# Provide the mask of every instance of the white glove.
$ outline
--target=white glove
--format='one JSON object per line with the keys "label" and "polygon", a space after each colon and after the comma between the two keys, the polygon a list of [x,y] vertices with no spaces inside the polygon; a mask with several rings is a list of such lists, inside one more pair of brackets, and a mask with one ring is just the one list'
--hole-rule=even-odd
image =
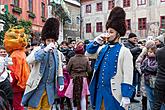
{"label": "white glove", "polygon": [[128,107],[128,106],[130,103],[130,98],[128,97],[122,97],[122,99],[120,105],[121,106],[124,108]]}
{"label": "white glove", "polygon": [[45,52],[49,52],[47,51],[52,50],[55,48],[55,44],[53,43],[51,43],[47,45],[44,49]]}
{"label": "white glove", "polygon": [[95,38],[94,41],[95,41],[101,45],[104,43],[103,37],[105,36],[105,33],[104,33],[100,35]]}
{"label": "white glove", "polygon": [[64,85],[60,85],[59,90],[60,91],[62,91],[64,89]]}

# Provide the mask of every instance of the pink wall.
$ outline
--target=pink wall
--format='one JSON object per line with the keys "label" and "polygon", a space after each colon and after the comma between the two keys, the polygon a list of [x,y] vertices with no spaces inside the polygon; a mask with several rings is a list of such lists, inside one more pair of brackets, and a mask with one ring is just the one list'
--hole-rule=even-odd
{"label": "pink wall", "polygon": [[47,0],[33,0],[33,13],[34,13],[36,17],[33,19],[28,16],[29,13],[27,12],[29,9],[28,7],[29,3],[28,5],[28,0],[19,0],[19,7],[22,8],[22,13],[20,14],[13,12],[12,9],[14,6],[12,4],[12,0],[0,0],[0,4],[8,4],[9,12],[14,15],[19,19],[23,19],[32,21],[32,28],[35,32],[36,31],[40,32],[44,23],[42,20],[41,15],[42,17],[41,3],[43,2],[45,5],[45,17],[46,19],[48,15],[47,12],[48,8],[47,10]]}

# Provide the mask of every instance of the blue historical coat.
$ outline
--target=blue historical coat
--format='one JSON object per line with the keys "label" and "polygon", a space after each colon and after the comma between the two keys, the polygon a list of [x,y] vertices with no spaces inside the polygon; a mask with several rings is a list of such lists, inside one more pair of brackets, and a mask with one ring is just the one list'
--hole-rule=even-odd
{"label": "blue historical coat", "polygon": [[[50,105],[52,105],[56,96],[57,82],[59,85],[63,85],[64,83],[63,73],[62,68],[62,53],[60,52],[56,49],[54,49],[52,53],[44,52],[44,50],[40,48],[42,47],[36,47],[27,58],[27,61],[29,65],[32,65],[31,72],[27,82],[25,92],[22,99],[22,103],[24,106],[37,107],[38,107],[39,102],[44,91],[46,91],[48,96],[48,101]],[[51,56],[51,60],[49,62],[50,57]],[[50,63],[52,64],[47,64]],[[53,54],[51,55],[49,54]]]}
{"label": "blue historical coat", "polygon": [[132,54],[131,54],[129,49],[118,43],[111,45],[108,44],[101,46],[96,42],[91,42],[87,47],[86,55],[91,58],[96,58],[96,63],[95,63],[93,76],[89,87],[90,91],[91,99],[92,106],[97,110],[101,110],[100,109],[102,101],[103,99],[104,101],[105,110],[122,110],[125,108],[120,107],[120,102],[122,97],[127,97],[131,98],[132,94],[133,94],[134,88],[132,85],[133,77],[133,63]]}

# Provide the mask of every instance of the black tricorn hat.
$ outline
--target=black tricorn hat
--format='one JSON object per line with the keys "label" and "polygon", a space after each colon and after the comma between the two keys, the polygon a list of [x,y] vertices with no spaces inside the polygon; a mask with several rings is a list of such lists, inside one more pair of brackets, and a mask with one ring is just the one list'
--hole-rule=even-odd
{"label": "black tricorn hat", "polygon": [[41,35],[42,40],[47,40],[45,39],[51,38],[55,40],[56,42],[58,40],[59,34],[59,26],[60,24],[58,19],[56,18],[51,18],[47,19],[47,20],[44,25],[42,30]]}
{"label": "black tricorn hat", "polygon": [[110,13],[109,18],[108,16],[108,20],[106,24],[106,30],[108,30],[108,28],[112,28],[116,30],[119,34],[120,36],[124,36],[126,32],[126,27],[125,20],[126,14],[123,8],[119,7],[114,7]]}

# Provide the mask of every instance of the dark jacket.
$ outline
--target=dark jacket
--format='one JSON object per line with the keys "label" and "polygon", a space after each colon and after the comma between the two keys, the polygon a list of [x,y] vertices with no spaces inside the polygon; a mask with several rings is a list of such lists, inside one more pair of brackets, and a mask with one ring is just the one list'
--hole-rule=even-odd
{"label": "dark jacket", "polygon": [[13,91],[9,80],[7,79],[6,79],[2,82],[0,82],[0,90],[2,90],[5,94],[10,105],[12,106],[13,104]]}
{"label": "dark jacket", "polygon": [[130,41],[128,39],[128,41],[124,43],[125,47],[129,48],[133,56],[133,62],[135,68],[135,63],[137,58],[141,52],[142,50],[137,46]]}
{"label": "dark jacket", "polygon": [[75,55],[75,54],[74,50],[72,50],[68,48],[64,49],[59,50],[62,52],[66,59],[66,65],[68,63],[69,59]]}
{"label": "dark jacket", "polygon": [[165,46],[161,41],[161,44],[157,45],[157,48],[161,48]]}
{"label": "dark jacket", "polygon": [[141,65],[141,71],[144,75],[144,80],[145,84],[150,85],[148,86],[152,87],[152,84],[150,84],[151,77],[154,76],[155,78],[157,71],[157,65],[158,67],[157,62],[155,57],[153,58],[151,58],[147,56],[143,61]]}
{"label": "dark jacket", "polygon": [[158,88],[163,89],[164,89],[165,92],[165,47],[161,47],[163,48],[158,49],[156,55],[156,57],[158,64],[157,78],[155,84]]}

